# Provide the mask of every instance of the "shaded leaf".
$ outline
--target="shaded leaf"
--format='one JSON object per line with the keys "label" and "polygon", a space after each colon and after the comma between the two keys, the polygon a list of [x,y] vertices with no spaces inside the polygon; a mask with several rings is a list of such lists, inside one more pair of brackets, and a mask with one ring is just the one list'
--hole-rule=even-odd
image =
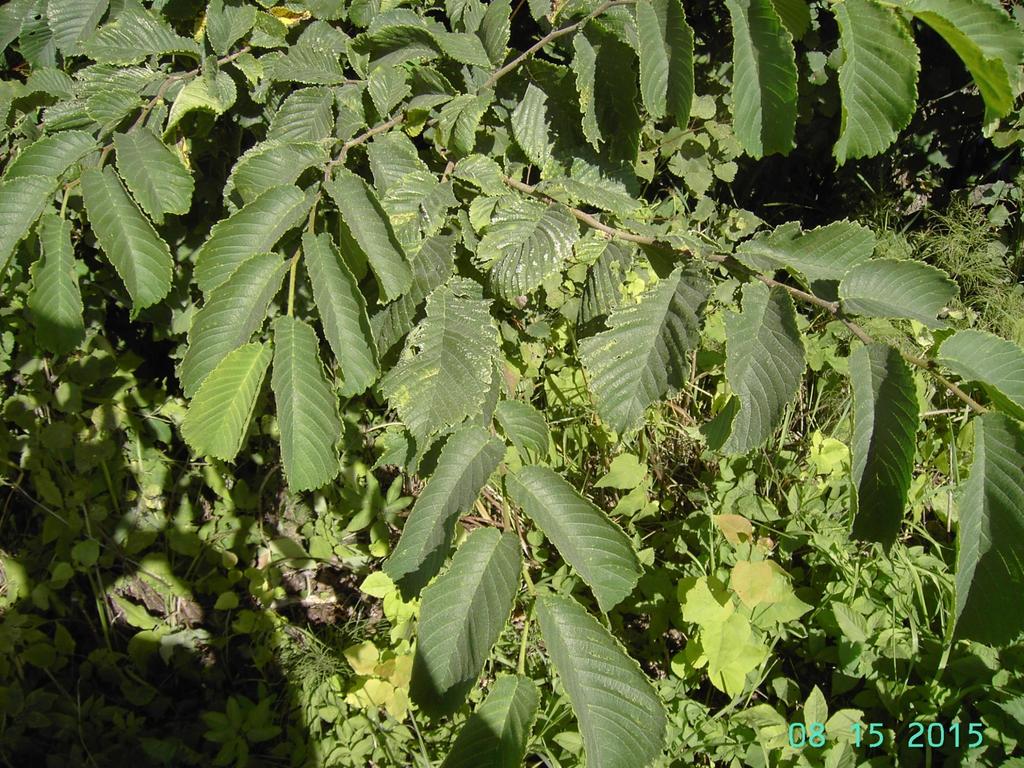
{"label": "shaded leaf", "polygon": [[549,594],[538,598],[536,605],[537,616],[548,653],[566,691],[580,727],[588,764],[592,768],[645,768],[661,753],[666,731],[666,715],[659,696],[638,665],[605,628],[576,602],[570,598]]}
{"label": "shaded leaf", "polygon": [[240,450],[251,419],[256,400],[272,356],[270,347],[262,343],[250,343],[237,348],[224,357],[199,388],[191,402],[181,427],[182,436],[197,454],[232,461]]}
{"label": "shaded leaf", "polygon": [[283,464],[289,489],[294,492],[317,489],[334,479],[341,470],[336,445],[342,436],[342,426],[337,407],[337,399],[325,375],[319,355],[319,343],[316,333],[310,326],[290,316],[280,316],[273,322],[274,358],[271,383],[275,398]]}
{"label": "shaded leaf", "polygon": [[726,452],[744,453],[765,443],[779,425],[786,408],[798,392],[805,368],[804,348],[792,299],[787,291],[780,287],[770,288],[758,281],[744,285],[741,313],[726,312],[725,320],[727,340],[726,378],[739,399],[740,407],[732,422],[732,431],[722,450]]}
{"label": "shaded leaf", "polygon": [[897,350],[884,344],[857,347],[851,354],[849,364],[853,391],[854,429],[852,444],[852,465],[854,521],[853,536],[890,545],[895,540],[902,523],[912,476],[916,433],[919,422],[917,396],[911,372]]}
{"label": "shaded leaf", "polygon": [[415,656],[410,687],[411,698],[431,717],[449,714],[462,704],[469,690],[475,683],[491,650],[507,621],[520,580],[521,557],[518,537],[512,532],[500,533],[496,528],[478,528],[469,534],[453,558],[449,569],[423,591]]}
{"label": "shaded leaf", "polygon": [[351,271],[345,263],[329,234],[324,233],[317,235],[308,232],[303,235],[302,244],[305,264],[308,271],[315,301],[325,335],[342,371],[343,393],[347,396],[360,393],[373,384],[379,373],[377,355],[366,311],[365,300]]}
{"label": "shaded leaf", "polygon": [[71,240],[72,224],[49,212],[40,219],[37,231],[42,254],[31,270],[32,287],[27,300],[36,326],[36,341],[42,348],[57,354],[64,354],[77,347],[84,337],[83,303],[78,283],[77,265]]}
{"label": "shaded leaf", "polygon": [[535,683],[527,677],[506,675],[496,680],[487,696],[462,727],[440,768],[520,768],[525,755],[527,738],[537,714],[539,694]]}
{"label": "shaded leaf", "polygon": [[90,168],[81,174],[81,185],[85,208],[92,228],[101,247],[121,277],[131,297],[136,311],[156,303],[165,297],[170,289],[173,263],[168,245],[163,241],[126,191],[112,168],[101,170]]}
{"label": "shaded leaf", "polygon": [[630,541],[620,528],[592,503],[584,498],[565,480],[551,469],[541,466],[527,466],[506,477],[506,486],[511,497],[540,528],[565,559],[592,589],[602,611],[609,611],[632,592],[642,572],[639,561]]}
{"label": "shaded leaf", "polygon": [[451,435],[443,447],[435,470],[417,499],[405,523],[400,540],[384,567],[385,573],[398,584],[407,599],[416,595],[439,570],[450,549],[456,518],[471,506],[504,455],[504,445],[479,426],[467,426]]}
{"label": "shaded leaf", "polygon": [[641,421],[647,408],[667,393],[680,387],[688,375],[689,363],[685,354],[698,344],[702,310],[710,292],[710,282],[694,265],[679,266],[667,277],[644,292],[638,303],[625,305],[612,312],[607,321],[608,330],[580,341],[580,358],[586,370],[601,418],[620,434],[635,428]]}

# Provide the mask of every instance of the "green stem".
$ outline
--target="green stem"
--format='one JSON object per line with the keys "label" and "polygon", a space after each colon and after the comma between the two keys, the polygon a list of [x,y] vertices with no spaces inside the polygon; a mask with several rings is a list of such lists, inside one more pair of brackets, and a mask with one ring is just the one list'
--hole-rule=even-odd
{"label": "green stem", "polygon": [[289,281],[287,314],[290,318],[293,314],[296,282],[297,267],[301,252],[301,246],[296,249],[290,263]]}
{"label": "green stem", "polygon": [[517,667],[517,673],[524,676],[526,672],[526,661],[529,631],[532,615],[532,609],[524,615],[524,622],[522,632],[520,649]]}

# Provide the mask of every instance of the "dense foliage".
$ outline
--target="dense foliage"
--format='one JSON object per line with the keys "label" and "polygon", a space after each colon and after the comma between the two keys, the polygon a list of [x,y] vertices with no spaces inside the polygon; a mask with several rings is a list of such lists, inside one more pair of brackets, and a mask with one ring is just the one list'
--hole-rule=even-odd
{"label": "dense foliage", "polygon": [[[0,9],[4,78],[0,85],[0,364],[2,407],[0,760],[51,765],[564,766],[1024,765],[1015,755],[1024,739],[1024,299],[1022,243],[1024,42],[1021,6],[992,0],[723,0],[519,0],[299,0],[12,0]],[[941,724],[947,736],[913,748],[913,722]],[[823,725],[827,738],[794,744],[792,723]]]}

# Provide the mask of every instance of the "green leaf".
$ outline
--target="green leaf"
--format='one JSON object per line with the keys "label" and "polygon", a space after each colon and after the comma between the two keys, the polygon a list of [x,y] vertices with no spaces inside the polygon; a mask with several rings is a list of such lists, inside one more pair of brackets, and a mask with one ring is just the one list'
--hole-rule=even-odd
{"label": "green leaf", "polygon": [[408,291],[412,282],[412,274],[407,256],[396,238],[390,222],[375,194],[362,178],[342,167],[325,187],[337,206],[343,220],[354,241],[365,255],[376,277],[384,300],[393,300]]}
{"label": "green leaf", "polygon": [[800,40],[810,27],[811,21],[810,9],[806,0],[772,0],[775,10],[795,40]]}
{"label": "green leaf", "polygon": [[1002,414],[987,413],[974,420],[975,439],[973,464],[959,506],[960,513],[956,581],[956,632],[958,636],[997,646],[1006,646],[1024,631],[1024,615],[1020,610],[1019,592],[1016,588],[1024,578],[1024,562],[1021,555],[1021,543],[1024,539],[1024,432],[1019,424]]}
{"label": "green leaf", "polygon": [[467,426],[452,434],[443,447],[434,472],[418,497],[405,523],[400,540],[383,569],[400,588],[407,599],[417,595],[425,584],[437,573],[448,554],[457,518],[475,502],[481,490],[504,456],[505,449],[503,443],[478,426]]}
{"label": "green leaf", "polygon": [[201,47],[193,40],[179,36],[155,14],[137,5],[126,5],[114,21],[103,26],[81,46],[81,52],[98,63],[105,64],[136,64],[151,56],[179,54],[189,56],[198,62],[201,56]]}
{"label": "green leaf", "polygon": [[583,120],[583,134],[596,150],[603,143],[602,153],[612,164],[622,162],[631,164],[636,161],[643,122],[638,109],[638,77],[636,51],[598,21],[591,21],[574,36],[574,58],[572,63]]}
{"label": "green leaf", "polygon": [[289,94],[273,117],[267,135],[268,141],[278,141],[284,144],[303,142],[319,142],[330,136],[334,128],[334,97],[329,88],[313,87],[293,91]]}
{"label": "green leaf", "polygon": [[522,768],[527,740],[538,710],[539,692],[533,681],[526,677],[505,675],[496,680],[487,696],[462,727],[440,768]]}
{"label": "green leaf", "polygon": [[943,327],[946,323],[935,319],[957,293],[957,286],[939,269],[917,261],[906,261],[886,258],[867,261],[852,268],[839,284],[839,293],[844,311],[851,314],[871,317],[904,318],[914,319],[931,328]]}
{"label": "green leaf", "polygon": [[163,241],[126,191],[112,168],[100,170],[91,168],[82,172],[81,185],[85,208],[92,228],[101,247],[121,277],[131,297],[135,311],[156,303],[165,297],[170,289],[173,262],[168,245]]}
{"label": "green leaf", "polygon": [[579,724],[589,768],[645,768],[661,753],[666,733],[666,714],[659,696],[638,665],[607,630],[580,605],[570,598],[549,594],[538,598],[536,605],[537,616],[550,659],[565,689]]}
{"label": "green leaf", "polygon": [[903,0],[901,5],[941,35],[963,61],[977,85],[986,105],[986,123],[1010,112],[1013,106],[1015,90],[1019,80],[1019,65],[1024,63],[1024,38],[1019,27],[999,5],[981,0]]}
{"label": "green leaf", "polygon": [[776,153],[787,154],[793,147],[797,105],[797,73],[792,35],[784,25],[770,0],[725,0],[731,16],[734,41],[732,85],[734,130],[745,151],[756,158]]}
{"label": "green leaf", "polygon": [[219,55],[227,54],[231,46],[251,30],[256,20],[256,8],[239,0],[210,0],[205,17],[205,32],[212,48]]}
{"label": "green leaf", "polygon": [[285,185],[271,188],[243,208],[213,226],[209,237],[196,253],[194,277],[202,292],[207,296],[227,279],[240,264],[255,254],[270,251],[284,234],[304,220],[313,201],[295,186]]}
{"label": "green leaf", "polygon": [[688,122],[694,89],[693,54],[693,31],[687,23],[680,0],[640,0],[636,7],[637,27],[640,40],[639,58],[641,95],[647,111],[657,120],[669,113],[679,127],[685,128]]}
{"label": "green leaf", "polygon": [[585,35],[578,34],[573,37],[574,54],[571,65],[574,74],[580,109],[582,116],[582,128],[584,136],[594,149],[598,149],[603,137],[597,117],[596,100],[596,73],[597,51]]}
{"label": "green leaf", "polygon": [[741,313],[726,312],[725,322],[727,339],[726,378],[739,399],[740,407],[732,423],[732,431],[722,450],[728,453],[743,453],[763,445],[778,427],[787,406],[797,393],[806,366],[802,338],[797,325],[795,308],[788,292],[782,287],[769,288],[760,282],[751,282],[744,287]]}
{"label": "green leaf", "polygon": [[498,67],[503,63],[507,55],[510,36],[510,30],[511,0],[494,0],[488,4],[479,29],[477,33],[480,37],[492,65]]}
{"label": "green leaf", "polygon": [[108,0],[48,0],[46,7],[48,25],[52,33],[55,44],[66,55],[78,53],[83,42],[92,35],[108,8]]}
{"label": "green leaf", "polygon": [[97,141],[91,134],[84,131],[70,130],[52,134],[36,141],[16,156],[6,169],[3,178],[7,180],[29,176],[51,177],[55,180],[60,177],[70,168],[89,153],[97,148]]}
{"label": "green leaf", "polygon": [[710,282],[693,264],[679,267],[646,291],[638,303],[625,305],[612,312],[607,321],[608,330],[580,341],[580,358],[586,370],[600,416],[620,435],[636,428],[642,420],[647,408],[670,391],[680,388],[688,375],[689,364],[685,353],[698,345],[702,311],[710,293]]}
{"label": "green leaf", "polygon": [[326,149],[321,143],[271,140],[258,143],[242,155],[235,164],[224,187],[225,200],[235,192],[243,204],[248,204],[272,187],[284,184],[294,184],[307,169],[325,164],[330,159]]}
{"label": "green leaf", "polygon": [[384,355],[410,331],[421,314],[420,310],[427,296],[451,276],[454,269],[454,259],[453,255],[455,240],[453,236],[433,236],[424,240],[420,248],[411,258],[413,282],[408,292],[386,306],[371,317],[370,323],[379,354]]}
{"label": "green leaf", "polygon": [[540,528],[566,561],[574,568],[591,588],[602,611],[608,612],[632,592],[641,574],[641,566],[630,541],[623,531],[600,510],[582,496],[565,480],[551,469],[541,466],[527,466],[506,477],[506,485],[511,497]]}
{"label": "green leaf", "polygon": [[938,361],[963,379],[981,383],[988,391],[997,405],[1018,418],[1024,418],[1024,350],[1016,344],[989,333],[975,330],[961,330],[943,341],[938,351]]}
{"label": "green leaf", "polygon": [[435,38],[445,55],[460,63],[489,69],[491,65],[490,58],[479,37],[470,33],[448,32],[440,31],[435,34]]}
{"label": "green leaf", "polygon": [[438,136],[442,146],[448,149],[457,157],[462,157],[472,153],[476,142],[476,134],[483,116],[489,107],[491,98],[489,94],[482,95],[460,94],[446,103],[439,113],[437,126]]}
{"label": "green leaf", "polygon": [[188,333],[189,343],[179,370],[179,377],[186,397],[192,397],[206,378],[227,354],[238,347],[249,342],[255,332],[261,328],[271,301],[280,289],[288,264],[281,256],[273,253],[255,254],[242,263],[226,282],[210,293],[208,300],[196,314]]}
{"label": "green leaf", "polygon": [[530,82],[522,99],[513,110],[511,117],[512,132],[516,142],[530,161],[542,169],[547,162],[551,153],[551,144],[548,133],[547,112],[547,94]]}
{"label": "green leaf", "polygon": [[264,57],[265,75],[268,80],[276,82],[294,82],[311,85],[342,85],[346,79],[342,58],[334,47],[321,41],[300,39],[299,42],[289,47],[286,54],[275,53]]}
{"label": "green leaf", "polygon": [[149,130],[142,129],[126,134],[115,134],[113,138],[116,154],[118,172],[137,202],[157,224],[161,224],[165,214],[185,214],[190,209],[194,183],[191,175],[171,150],[165,145]]}
{"label": "green leaf", "polygon": [[59,355],[65,354],[78,346],[84,338],[83,303],[78,283],[77,266],[71,239],[72,224],[53,213],[46,213],[40,220],[37,231],[42,254],[31,270],[32,287],[27,300],[36,326],[36,341],[42,348]]}
{"label": "green leaf", "polygon": [[622,287],[626,278],[626,273],[633,264],[634,252],[630,247],[618,241],[602,238],[591,241],[601,248],[600,255],[589,269],[584,283],[578,318],[579,324],[586,324],[607,314],[618,307],[622,301]]}
{"label": "green leaf", "polygon": [[165,136],[169,135],[174,127],[189,113],[197,110],[207,112],[215,116],[223,114],[235,103],[237,92],[233,79],[225,72],[218,71],[211,77],[202,76],[192,79],[179,91],[172,104],[164,132]]}
{"label": "green leaf", "polygon": [[32,226],[51,202],[58,185],[58,178],[32,175],[17,177],[0,182],[0,279],[4,276],[8,262],[20,241],[28,234]]}
{"label": "green leaf", "polygon": [[909,123],[915,109],[917,99],[916,82],[920,68],[919,53],[906,23],[892,10],[872,0],[844,0],[831,6],[840,30],[840,43],[844,58],[839,71],[839,82],[842,104],[842,118],[839,138],[834,148],[835,156],[840,165],[849,159],[876,155],[888,147]]}
{"label": "green leaf", "polygon": [[280,316],[273,322],[274,359],[271,383],[276,403],[282,458],[289,489],[294,492],[317,489],[334,479],[341,470],[336,448],[342,434],[342,426],[337,407],[337,398],[325,375],[319,355],[319,342],[315,331],[305,323],[290,316]]}
{"label": "green leaf", "polygon": [[848,359],[853,394],[854,430],[852,444],[853,507],[854,511],[853,536],[890,545],[895,540],[902,523],[912,476],[916,434],[919,423],[918,402],[912,374],[897,350],[885,344],[874,344],[855,348]]}
{"label": "green leaf", "polygon": [[361,393],[375,382],[379,373],[377,354],[366,310],[365,300],[358,286],[358,282],[342,258],[330,235],[325,233],[317,235],[307,232],[302,239],[303,255],[325,336],[341,368],[343,381],[342,393],[346,396]]}
{"label": "green leaf", "polygon": [[426,317],[408,337],[402,357],[381,381],[381,389],[408,429],[418,439],[424,439],[444,429],[481,414],[487,391],[490,387],[492,362],[498,351],[498,330],[489,312],[490,302],[479,298],[479,290],[472,281],[457,278],[436,289],[427,299]]}
{"label": "green leaf", "polygon": [[560,270],[572,254],[573,245],[579,237],[579,225],[565,206],[553,203],[546,206],[528,199],[515,197],[497,208],[477,248],[477,258],[482,262],[490,265],[490,282],[493,289],[500,297],[509,302],[522,295],[528,295],[541,285],[546,278]]}
{"label": "green leaf", "polygon": [[235,349],[226,355],[200,386],[190,404],[181,428],[182,436],[197,454],[232,461],[241,449],[261,386],[272,357],[270,346],[262,343],[249,343]]}
{"label": "green leaf", "polygon": [[822,283],[837,283],[852,268],[870,259],[875,247],[876,238],[872,230],[862,225],[847,221],[838,221],[812,230],[802,231],[798,222],[788,222],[778,227],[769,234],[746,241],[737,248],[735,256],[742,263],[759,271],[771,273],[780,268],[784,268],[797,275],[802,274],[817,292],[823,289]]}
{"label": "green leaf", "polygon": [[531,455],[536,459],[547,457],[549,445],[549,432],[547,424],[541,412],[528,403],[515,400],[501,400],[495,408],[495,416],[504,433],[513,444],[523,460],[528,461]]}
{"label": "green leaf", "polygon": [[471,533],[456,553],[448,570],[423,591],[418,627],[418,636],[410,686],[410,696],[431,718],[449,714],[459,707],[476,681],[491,650],[507,621],[520,580],[521,557],[518,537],[512,532],[500,533],[496,528],[478,528]]}

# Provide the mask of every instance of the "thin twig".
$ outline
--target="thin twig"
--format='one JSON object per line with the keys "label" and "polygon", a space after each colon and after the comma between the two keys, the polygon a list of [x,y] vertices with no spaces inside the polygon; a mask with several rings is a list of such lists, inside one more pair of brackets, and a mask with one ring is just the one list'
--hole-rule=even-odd
{"label": "thin twig", "polygon": [[515,69],[521,64],[554,40],[574,32],[594,18],[615,6],[621,5],[634,4],[636,0],[607,0],[581,20],[553,30],[539,40],[529,48],[507,64],[494,71],[479,90],[485,90],[491,87],[502,77]]}
{"label": "thin twig", "polygon": [[[783,283],[743,265],[730,255],[716,254],[704,254],[703,258],[720,264],[736,271],[740,271],[770,287],[778,287],[788,292],[795,300],[821,308],[843,323],[852,334],[865,344],[874,344],[874,340],[863,328],[843,315],[839,302],[830,302],[793,286]],[[572,207],[568,207],[573,216],[581,222],[614,238],[647,246],[664,248],[693,257],[694,253],[689,249],[675,246],[653,237],[640,235],[606,225],[590,214]],[[938,371],[936,362],[900,350],[900,354],[908,363],[929,373],[946,389],[966,404],[976,413],[984,413],[988,410]],[[557,202],[540,192],[535,187],[510,177],[505,177],[505,182],[508,186],[530,195],[552,202]]]}

